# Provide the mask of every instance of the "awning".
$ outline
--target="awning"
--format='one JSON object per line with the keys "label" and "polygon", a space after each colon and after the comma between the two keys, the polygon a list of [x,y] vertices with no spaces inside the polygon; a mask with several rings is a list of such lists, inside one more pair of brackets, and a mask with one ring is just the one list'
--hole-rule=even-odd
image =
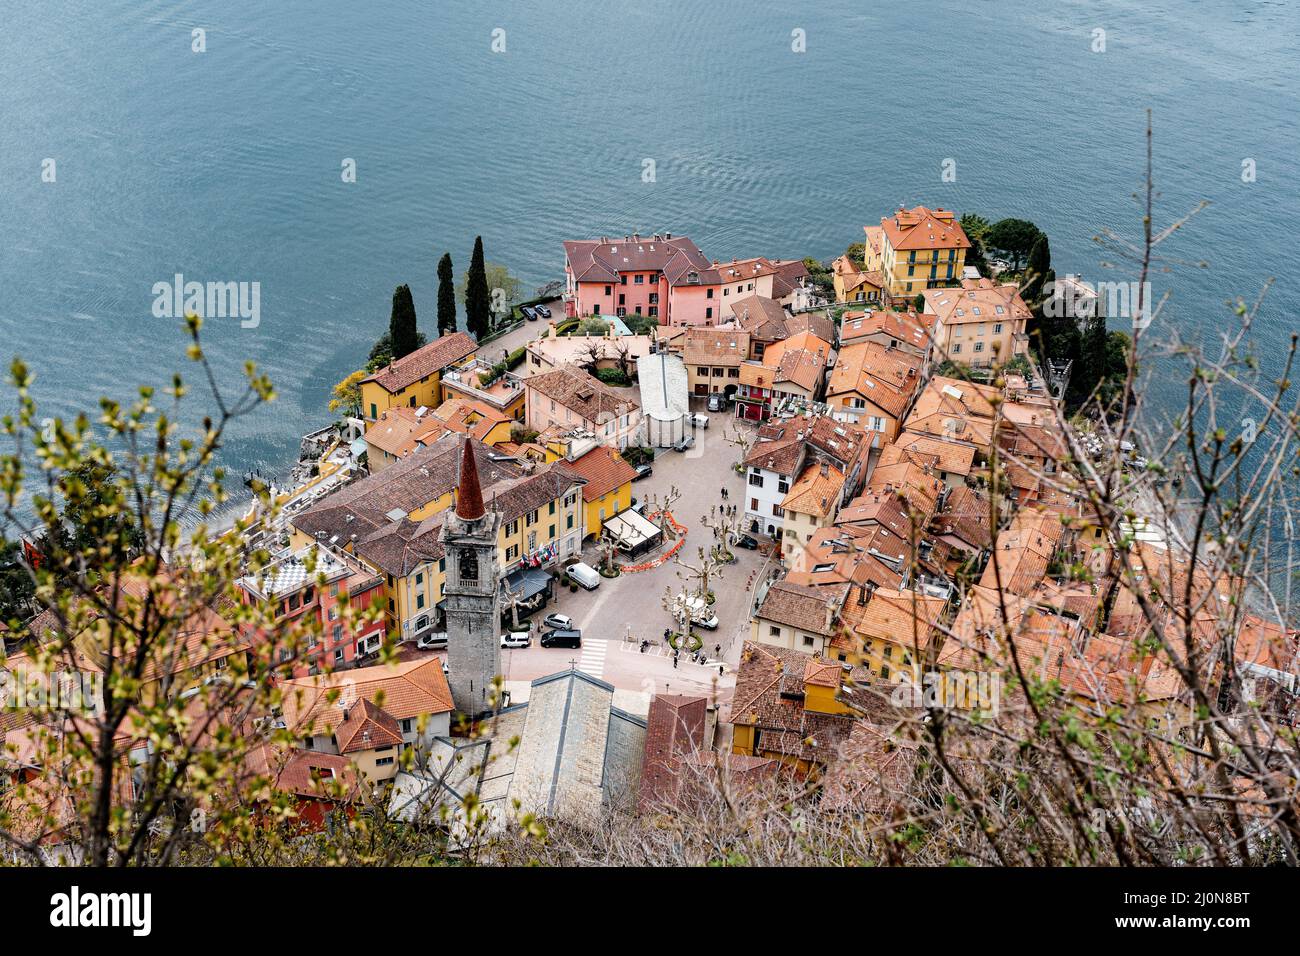
{"label": "awning", "polygon": [[551,580],[551,575],[546,571],[539,568],[521,568],[513,571],[506,576],[503,582],[503,589],[518,596],[521,601],[529,601],[546,592]]}
{"label": "awning", "polygon": [[657,540],[662,533],[659,527],[634,510],[628,509],[606,520],[603,525],[603,530],[611,535],[622,548],[634,552],[647,546]]}

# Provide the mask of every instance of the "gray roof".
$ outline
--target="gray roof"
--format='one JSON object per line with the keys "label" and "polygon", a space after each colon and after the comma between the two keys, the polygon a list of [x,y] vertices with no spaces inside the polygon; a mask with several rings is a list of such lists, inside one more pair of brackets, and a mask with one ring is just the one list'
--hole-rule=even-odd
{"label": "gray roof", "polygon": [[638,358],[637,367],[643,415],[662,421],[676,420],[689,413],[688,377],[684,363],[678,356],[665,353],[656,353]]}
{"label": "gray roof", "polygon": [[[613,706],[614,686],[575,669],[533,680],[528,702],[507,708],[484,726],[487,735],[472,741],[459,738],[437,738],[427,767],[397,775],[389,807],[402,819],[429,818],[431,809],[443,803],[453,810],[474,793],[490,813],[493,826],[505,826],[512,816],[532,813],[580,824],[591,820],[604,807],[633,807],[640,777],[647,721]],[[519,744],[511,748],[509,741],[517,736]]]}

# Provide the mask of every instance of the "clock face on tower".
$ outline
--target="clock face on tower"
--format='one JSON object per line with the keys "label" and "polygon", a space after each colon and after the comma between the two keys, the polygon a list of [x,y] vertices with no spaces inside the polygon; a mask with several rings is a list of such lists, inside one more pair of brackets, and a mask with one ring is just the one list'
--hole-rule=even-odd
{"label": "clock face on tower", "polygon": [[465,582],[476,582],[478,578],[478,564],[477,557],[472,549],[461,549],[459,556],[459,578]]}

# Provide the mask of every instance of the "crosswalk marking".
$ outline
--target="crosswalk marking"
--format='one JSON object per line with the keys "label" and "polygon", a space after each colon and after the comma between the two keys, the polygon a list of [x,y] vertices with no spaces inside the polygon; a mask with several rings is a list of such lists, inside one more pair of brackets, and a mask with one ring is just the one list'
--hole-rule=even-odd
{"label": "crosswalk marking", "polygon": [[[617,650],[623,653],[647,657],[671,657],[671,651],[660,645],[651,645],[643,653],[637,644],[622,641],[614,642]],[[680,664],[692,666],[701,666],[707,669],[715,671],[720,665],[728,671],[733,669],[724,660],[709,658],[701,665],[690,659],[689,654],[683,654],[680,658]]]}
{"label": "crosswalk marking", "polygon": [[595,678],[602,678],[608,646],[607,640],[600,640],[584,639],[578,669]]}

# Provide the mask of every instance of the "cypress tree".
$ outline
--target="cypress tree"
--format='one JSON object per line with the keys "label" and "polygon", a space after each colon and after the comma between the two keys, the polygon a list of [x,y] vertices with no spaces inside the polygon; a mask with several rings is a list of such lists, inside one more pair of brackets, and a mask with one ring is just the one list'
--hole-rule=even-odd
{"label": "cypress tree", "polygon": [[477,340],[487,334],[490,328],[490,298],[481,236],[477,236],[475,242],[472,257],[466,279],[465,300],[467,329]]}
{"label": "cypress tree", "polygon": [[454,333],[457,328],[456,307],[452,258],[449,253],[444,253],[439,262],[437,270],[438,282],[437,313],[437,327],[440,335]]}
{"label": "cypress tree", "polygon": [[1025,282],[1021,291],[1022,297],[1029,306],[1034,307],[1041,301],[1048,276],[1051,271],[1050,248],[1047,235],[1041,234],[1034,243],[1029,254],[1025,276]]}
{"label": "cypress tree", "polygon": [[412,352],[418,347],[417,321],[411,293],[408,285],[403,284],[397,287],[394,293],[389,331],[392,359],[399,359]]}
{"label": "cypress tree", "polygon": [[1108,370],[1110,345],[1105,316],[1098,308],[1089,319],[1082,336],[1079,361],[1075,368],[1070,390],[1073,394],[1075,404],[1082,403],[1099,383],[1106,377]]}

